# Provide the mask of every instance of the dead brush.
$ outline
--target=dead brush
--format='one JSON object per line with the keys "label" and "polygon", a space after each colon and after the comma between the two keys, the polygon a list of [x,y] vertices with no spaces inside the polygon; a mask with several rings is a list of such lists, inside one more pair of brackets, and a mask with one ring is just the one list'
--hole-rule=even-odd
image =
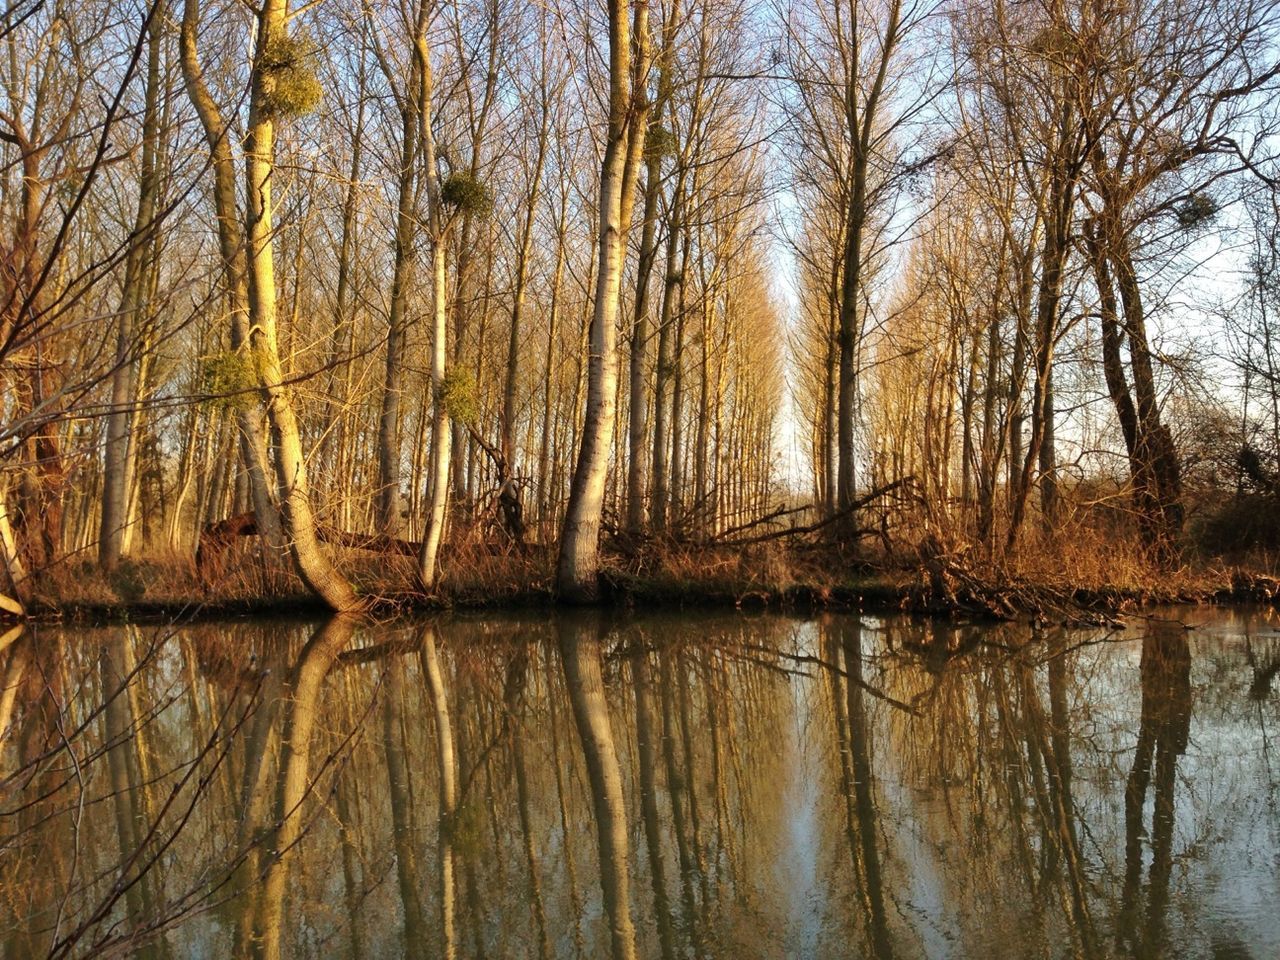
{"label": "dead brush", "polygon": [[232,544],[212,575],[200,576],[189,553],[169,550],[157,551],[144,557],[125,557],[110,571],[104,571],[89,558],[70,559],[40,573],[36,587],[36,603],[49,609],[80,608],[110,609],[140,605],[177,606],[234,603],[252,603],[303,595],[302,583],[281,563],[266,563],[255,540]]}
{"label": "dead brush", "polygon": [[550,593],[554,571],[555,555],[548,550],[535,548],[522,551],[495,549],[493,545],[469,539],[450,547],[442,566],[441,591],[443,595],[465,603],[484,602]]}

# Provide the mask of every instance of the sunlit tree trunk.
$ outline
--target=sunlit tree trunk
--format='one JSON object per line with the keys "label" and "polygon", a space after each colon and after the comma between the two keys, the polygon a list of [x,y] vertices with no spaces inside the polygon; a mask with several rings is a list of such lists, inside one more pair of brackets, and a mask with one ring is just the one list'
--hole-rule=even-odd
{"label": "sunlit tree trunk", "polygon": [[[863,327],[859,312],[866,295],[863,283],[865,247],[869,225],[868,181],[876,159],[874,151],[891,64],[901,40],[902,9],[900,0],[890,0],[878,29],[869,16],[851,4],[852,59],[849,67],[854,72],[843,79],[846,134],[851,149],[842,270],[838,341],[837,438],[837,510],[850,511],[856,498],[856,447],[855,426],[858,398],[858,355]],[[863,30],[876,31],[877,52],[869,67],[869,80],[861,76],[863,50],[858,44]]]}
{"label": "sunlit tree trunk", "polygon": [[419,558],[419,579],[424,589],[431,590],[435,585],[438,572],[438,555],[444,533],[450,487],[449,480],[452,438],[446,392],[447,327],[445,261],[446,249],[443,235],[437,232],[432,251],[433,291],[433,340],[431,350],[431,381],[433,398],[430,493],[427,523]]}
{"label": "sunlit tree trunk", "polygon": [[[198,53],[198,36],[200,20],[200,0],[184,0],[183,17],[180,36],[181,64],[187,93],[200,119],[211,154],[214,180],[213,193],[220,251],[231,317],[231,344],[234,351],[249,354],[249,329],[246,251],[237,197],[235,164],[232,148],[232,134],[206,84]],[[283,554],[285,543],[279,512],[271,490],[271,467],[266,442],[267,433],[262,408],[255,397],[235,397],[235,406],[239,423],[241,456],[250,475],[250,488],[258,524],[272,550]]]}
{"label": "sunlit tree trunk", "polygon": [[[400,480],[401,450],[401,397],[405,373],[404,364],[408,323],[406,313],[409,290],[413,282],[412,262],[416,220],[416,181],[418,150],[418,132],[423,122],[417,100],[422,84],[411,80],[400,104],[402,124],[398,195],[394,241],[393,273],[378,440],[379,485],[378,490],[378,528],[385,535],[397,537],[402,526]],[[414,73],[422,67],[414,56]],[[433,176],[429,166],[427,176]]]}
{"label": "sunlit tree trunk", "polygon": [[251,90],[245,154],[246,230],[250,353],[257,368],[257,381],[266,406],[275,454],[275,473],[290,554],[304,583],[336,611],[353,610],[361,604],[357,596],[320,547],[313,518],[307,470],[292,399],[286,386],[277,346],[276,325],[277,315],[272,187],[275,161],[275,86],[279,79],[265,65],[264,53],[288,44],[288,0],[266,0],[257,17],[256,56]]}
{"label": "sunlit tree trunk", "polygon": [[9,519],[9,484],[7,475],[0,471],[0,576],[0,610],[15,616],[23,616],[30,601],[32,586]]}
{"label": "sunlit tree trunk", "polygon": [[549,58],[555,54],[550,50],[545,21],[540,21],[541,37],[541,77],[539,123],[532,167],[529,178],[525,212],[517,247],[512,309],[502,399],[499,449],[508,471],[514,475],[516,465],[514,435],[516,417],[518,376],[524,336],[524,315],[537,212],[551,133],[552,92],[548,88]]}
{"label": "sunlit tree trunk", "polygon": [[[626,503],[626,527],[633,532],[641,530],[645,525],[646,488],[649,456],[646,447],[649,413],[647,357],[651,332],[650,288],[657,252],[657,233],[664,143],[643,151],[646,173],[644,193],[642,233],[638,261],[633,325],[629,358],[629,392]],[[680,5],[678,0],[667,9],[661,49],[658,54],[659,69],[656,98],[651,110],[652,116],[660,120],[664,117],[671,94],[670,60],[674,55],[674,33],[680,19]],[[663,283],[662,305],[667,306],[667,283]]]}
{"label": "sunlit tree trunk", "polygon": [[348,431],[352,429],[351,376],[355,361],[356,306],[353,295],[358,289],[358,283],[353,284],[359,240],[358,197],[364,159],[367,106],[367,54],[368,17],[362,23],[360,59],[357,76],[358,99],[352,137],[350,163],[344,188],[341,235],[339,243],[325,404],[319,425],[322,432],[321,457],[329,472],[330,511],[339,525],[346,526],[345,509],[350,499],[350,477],[345,455]]}
{"label": "sunlit tree trunk", "polygon": [[564,600],[592,603],[598,596],[599,536],[608,461],[616,417],[617,369],[617,313],[632,198],[629,188],[634,182],[644,142],[648,116],[647,99],[642,91],[648,75],[649,44],[647,0],[634,3],[634,29],[630,21],[633,4],[628,0],[610,0],[609,121],[601,170],[597,274],[590,334],[586,415],[562,533],[557,573],[557,589]]}
{"label": "sunlit tree trunk", "polygon": [[552,471],[552,433],[559,405],[553,388],[559,379],[556,363],[562,291],[566,256],[568,200],[562,189],[558,210],[555,263],[552,276],[547,325],[547,333],[542,400],[543,406],[538,458],[537,488],[537,504],[539,521],[544,530],[548,528],[551,512],[551,499],[554,489]]}
{"label": "sunlit tree trunk", "polygon": [[665,255],[665,273],[660,307],[654,393],[654,418],[650,502],[650,523],[655,531],[664,531],[667,525],[670,488],[672,420],[674,416],[671,392],[675,365],[678,361],[675,356],[677,293],[684,283],[679,254],[684,233],[683,215],[685,184],[685,168],[682,161],[672,191]]}
{"label": "sunlit tree trunk", "polygon": [[126,528],[129,520],[128,495],[133,479],[129,454],[134,416],[133,405],[139,397],[143,379],[141,371],[135,371],[136,332],[144,309],[144,291],[150,272],[150,261],[155,253],[155,224],[159,186],[157,159],[159,144],[162,32],[166,15],[164,0],[159,0],[148,25],[148,46],[139,192],[132,244],[126,259],[123,293],[117,319],[115,366],[111,378],[111,411],[107,419],[104,455],[102,505],[98,552],[99,565],[110,570],[124,553]]}
{"label": "sunlit tree trunk", "polygon": [[1060,333],[1062,292],[1078,188],[1077,170],[1071,155],[1076,144],[1072,106],[1064,102],[1055,128],[1058,141],[1053,147],[1054,167],[1047,173],[1049,183],[1044,209],[1043,242],[1039,261],[1040,272],[1030,356],[1033,378],[1030,438],[1015,480],[1009,526],[1006,536],[1006,551],[1012,551],[1020,534],[1037,464],[1040,472],[1043,522],[1051,526],[1057,510],[1055,427],[1053,372],[1056,347]]}

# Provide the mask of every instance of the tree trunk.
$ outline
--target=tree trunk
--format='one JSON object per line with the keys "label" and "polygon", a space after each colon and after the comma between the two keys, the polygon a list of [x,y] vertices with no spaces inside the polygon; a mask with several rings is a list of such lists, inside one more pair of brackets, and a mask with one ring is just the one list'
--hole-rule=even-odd
{"label": "tree trunk", "polygon": [[[274,233],[272,191],[275,156],[275,124],[271,98],[277,78],[257,64],[253,76],[245,155],[246,192],[248,201],[246,231],[249,317],[250,321],[249,346],[257,368],[258,385],[265,403],[276,455],[275,470],[284,523],[288,533],[290,554],[304,583],[336,611],[352,610],[360,604],[349,583],[339,574],[320,547],[315,531],[305,460],[292,401],[284,384],[276,336],[276,291],[273,252]],[[257,56],[287,40],[288,0],[266,0],[258,16]]]}
{"label": "tree trunk", "polygon": [[660,309],[654,395],[654,419],[650,503],[650,524],[655,531],[665,531],[668,519],[668,503],[670,495],[670,452],[673,415],[670,388],[673,379],[676,297],[677,289],[682,287],[684,280],[677,258],[683,233],[683,221],[685,172],[682,164],[673,188],[665,254],[665,276]]}
{"label": "tree trunk", "polygon": [[629,409],[626,501],[626,526],[629,531],[638,532],[644,527],[646,470],[645,441],[647,433],[648,410],[646,358],[650,334],[649,289],[656,252],[656,233],[660,179],[660,158],[652,153],[646,160],[646,178],[644,195],[642,232],[637,272],[637,283],[629,362]]}
{"label": "tree trunk", "polygon": [[412,254],[416,220],[415,185],[420,121],[416,103],[415,84],[411,83],[402,105],[402,136],[396,223],[394,239],[394,263],[385,362],[384,381],[379,420],[378,445],[379,482],[377,501],[379,531],[388,536],[399,536],[402,524],[400,504],[401,424],[401,396],[403,388],[407,301],[412,279]]}
{"label": "tree trunk", "polygon": [[551,456],[552,426],[555,420],[553,405],[553,385],[558,378],[555,363],[562,289],[566,255],[567,211],[567,198],[562,195],[556,235],[556,256],[551,285],[545,363],[545,380],[543,386],[543,414],[539,444],[537,486],[537,509],[540,526],[545,527],[550,514],[551,478]]}
{"label": "tree trunk", "polygon": [[0,588],[0,613],[16,616],[24,616],[31,599],[31,583],[14,537],[8,514],[9,484],[7,475],[0,471]]}
{"label": "tree trunk", "polygon": [[447,315],[444,301],[446,294],[445,269],[445,246],[442,240],[437,240],[433,247],[434,299],[434,314],[431,377],[433,397],[432,461],[431,492],[427,525],[419,562],[419,575],[423,588],[429,590],[435,586],[439,548],[443,537],[449,492],[449,476],[452,438],[445,394],[445,365],[447,353]]}
{"label": "tree trunk", "polygon": [[[213,197],[218,224],[218,235],[231,318],[231,347],[238,352],[248,351],[249,332],[246,251],[236,194],[236,174],[229,130],[205,83],[197,51],[197,42],[200,14],[199,0],[185,0],[180,38],[181,62],[186,90],[200,119],[211,152],[214,181]],[[272,495],[269,477],[271,471],[262,409],[255,398],[236,405],[240,434],[241,457],[250,475],[250,487],[255,511],[267,542],[274,553],[283,554],[285,546],[279,511]]]}
{"label": "tree trunk", "polygon": [[525,216],[518,249],[502,406],[499,448],[511,476],[516,472],[514,433],[516,416],[518,376],[522,342],[522,325],[526,296],[528,269],[531,256],[536,215],[550,131],[550,110],[549,93],[544,89],[542,95],[542,105],[535,160],[531,176]]}
{"label": "tree trunk", "polygon": [[149,261],[154,252],[154,223],[158,190],[157,158],[159,134],[160,60],[164,19],[163,0],[157,0],[158,8],[150,14],[141,167],[138,202],[132,244],[126,259],[124,287],[117,323],[115,364],[111,378],[111,412],[108,417],[104,455],[102,509],[98,551],[100,566],[109,570],[121,557],[125,548],[125,530],[128,519],[128,493],[132,480],[127,450],[132,427],[135,385],[142,386],[134,376],[135,328],[142,309]]}
{"label": "tree trunk", "polygon": [[593,602],[598,596],[599,534],[609,454],[616,420],[617,366],[617,335],[616,322],[631,197],[628,187],[633,184],[644,140],[648,110],[642,93],[648,66],[647,2],[635,6],[635,71],[633,76],[630,4],[624,0],[610,0],[610,82],[609,127],[601,170],[598,248],[598,271],[590,334],[586,415],[561,540],[556,583],[561,597],[572,602]]}
{"label": "tree trunk", "polygon": [[[1035,327],[1033,396],[1031,413],[1032,427],[1028,445],[1015,483],[1009,527],[1006,537],[1006,552],[1012,552],[1020,533],[1032,484],[1034,469],[1039,464],[1042,481],[1042,506],[1047,520],[1051,520],[1056,501],[1053,473],[1054,468],[1053,399],[1052,369],[1058,329],[1062,282],[1076,193],[1074,177],[1061,169],[1050,173],[1052,179],[1045,223]],[[1067,120],[1062,120],[1064,130],[1069,124]]]}
{"label": "tree trunk", "polygon": [[1137,276],[1128,244],[1116,215],[1114,224],[1108,232],[1123,313],[1134,386],[1134,401],[1139,419],[1138,448],[1140,468],[1148,478],[1151,502],[1146,524],[1146,539],[1162,562],[1175,562],[1177,554],[1177,541],[1181,533],[1183,517],[1181,501],[1181,469],[1171,432],[1161,419],[1145,322],[1145,313]]}

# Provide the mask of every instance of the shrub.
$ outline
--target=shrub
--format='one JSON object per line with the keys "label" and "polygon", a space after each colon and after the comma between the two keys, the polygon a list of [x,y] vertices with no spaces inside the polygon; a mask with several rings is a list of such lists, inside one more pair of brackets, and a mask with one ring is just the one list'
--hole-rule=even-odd
{"label": "shrub", "polygon": [[120,601],[127,603],[135,603],[139,601],[146,595],[147,585],[142,566],[130,560],[126,559],[121,561],[109,576],[108,581],[109,585]]}
{"label": "shrub", "polygon": [[1238,559],[1251,552],[1258,551],[1273,553],[1280,547],[1280,502],[1275,497],[1263,494],[1246,494],[1229,500],[1207,514],[1194,531],[1195,538],[1200,548],[1210,555]]}

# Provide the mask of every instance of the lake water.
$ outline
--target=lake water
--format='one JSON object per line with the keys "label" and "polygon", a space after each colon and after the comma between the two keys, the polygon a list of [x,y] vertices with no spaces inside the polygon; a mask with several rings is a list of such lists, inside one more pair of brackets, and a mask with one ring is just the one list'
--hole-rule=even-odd
{"label": "lake water", "polygon": [[969,626],[880,617],[491,615],[381,624],[258,621],[108,628],[36,627],[0,639],[0,936],[4,957],[728,957],[1280,957],[1280,695],[1280,620],[1273,611],[1189,609],[1131,622],[1127,630]]}

